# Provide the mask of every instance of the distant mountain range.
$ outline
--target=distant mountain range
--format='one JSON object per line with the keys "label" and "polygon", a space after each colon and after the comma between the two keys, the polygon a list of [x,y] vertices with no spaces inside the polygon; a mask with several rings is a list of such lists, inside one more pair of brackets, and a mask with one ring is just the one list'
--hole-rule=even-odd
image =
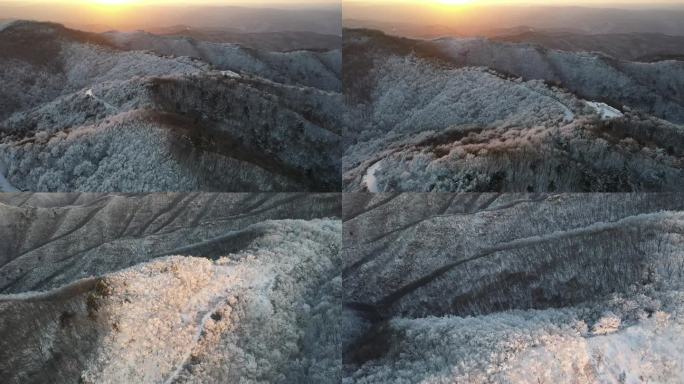
{"label": "distant mountain range", "polygon": [[654,33],[593,34],[553,31],[538,31],[531,29],[517,33],[512,33],[492,36],[491,40],[506,42],[535,44],[548,49],[575,52],[599,52],[620,60],[643,62],[653,62],[669,60],[675,60],[684,61],[684,36],[672,36]]}
{"label": "distant mountain range", "polygon": [[258,50],[277,51],[310,50],[334,50],[340,48],[342,40],[340,35],[334,34],[324,34],[312,32],[300,31],[262,32],[252,33],[229,29],[203,29],[180,25],[171,27],[153,28],[148,31],[156,35],[175,37],[186,37],[201,41],[219,43],[235,43]]}

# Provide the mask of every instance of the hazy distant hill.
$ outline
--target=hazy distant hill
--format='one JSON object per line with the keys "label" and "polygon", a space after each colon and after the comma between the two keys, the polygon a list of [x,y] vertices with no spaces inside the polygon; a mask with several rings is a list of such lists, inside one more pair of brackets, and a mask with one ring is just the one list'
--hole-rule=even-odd
{"label": "hazy distant hill", "polygon": [[[121,38],[129,35],[137,42],[137,35],[95,34],[71,30],[56,24],[15,21],[0,32],[0,120],[0,160],[6,170],[5,178],[18,189],[36,191],[264,191],[339,190],[339,162],[340,114],[339,51],[274,53],[243,48],[237,45],[210,43],[140,34],[144,41],[135,47],[126,47]],[[187,56],[202,56],[205,61]]]}
{"label": "hazy distant hill", "polygon": [[341,35],[324,34],[302,31],[265,32],[257,33],[240,32],[234,29],[202,29],[185,26],[173,26],[175,27],[154,28],[147,30],[156,35],[175,37],[187,37],[202,41],[218,43],[236,43],[243,46],[259,50],[276,51],[311,50],[323,51],[341,49]]}
{"label": "hazy distant hill", "polygon": [[138,51],[142,50],[151,51],[161,55],[177,57],[183,56],[197,58],[212,65],[216,69],[250,73],[282,83],[303,85],[336,92],[341,91],[341,62],[340,45],[330,50],[320,51],[310,51],[304,50],[285,52],[275,52],[250,48],[234,43],[220,43],[200,40],[188,37],[160,36],[145,32],[108,32],[101,35],[109,42],[116,47],[129,51]]}
{"label": "hazy distant hill", "polygon": [[530,43],[539,45],[549,49],[577,52],[600,52],[621,60],[650,62],[668,60],[677,60],[684,61],[684,36],[670,36],[662,34],[646,33],[612,34],[582,34],[565,32],[543,31],[525,31],[525,32],[500,36],[493,36],[493,40],[518,43]]}

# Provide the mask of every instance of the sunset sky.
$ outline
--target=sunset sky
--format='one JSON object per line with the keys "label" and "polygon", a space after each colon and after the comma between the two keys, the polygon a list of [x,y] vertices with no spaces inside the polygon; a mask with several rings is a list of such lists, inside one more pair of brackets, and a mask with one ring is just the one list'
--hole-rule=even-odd
{"label": "sunset sky", "polygon": [[203,4],[220,5],[242,5],[249,6],[269,4],[274,5],[309,4],[330,4],[339,3],[339,0],[2,0],[0,3],[15,3],[19,4],[23,3],[64,4],[119,4],[152,5],[199,5]]}
{"label": "sunset sky", "polygon": [[[58,22],[74,28],[97,32],[113,29],[122,30],[150,29],[180,25],[204,28],[228,28],[253,32],[285,30],[308,31],[341,34],[340,0],[194,0],[190,1],[170,0],[0,0],[0,18],[21,19]],[[233,7],[212,8],[216,6],[240,6],[240,10]]]}
{"label": "sunset sky", "polygon": [[385,5],[390,4],[438,5],[480,5],[484,6],[489,5],[540,5],[551,6],[555,5],[560,6],[567,5],[600,7],[611,6],[642,6],[665,5],[684,5],[684,0],[658,0],[654,1],[640,0],[556,0],[552,1],[546,0],[344,0],[343,3],[363,4],[374,5],[381,4]]}
{"label": "sunset sky", "polygon": [[[598,33],[656,32],[664,33],[670,30],[677,30],[684,21],[684,0],[657,0],[653,1],[635,0],[434,0],[343,0],[343,13],[346,27],[355,28],[363,27],[383,30],[390,33],[415,37],[435,37],[448,35],[467,36],[479,36],[491,34],[497,30],[525,26],[543,29],[562,29]],[[559,11],[555,7],[572,6]]]}
{"label": "sunset sky", "polygon": [[180,6],[217,5],[233,5],[253,7],[266,7],[285,8],[307,6],[331,6],[340,4],[340,0],[196,0],[192,1],[186,0],[0,0],[0,5],[34,5],[38,4],[51,5],[66,5],[70,6],[79,5],[103,5],[117,7],[146,6],[157,6],[161,5]]}

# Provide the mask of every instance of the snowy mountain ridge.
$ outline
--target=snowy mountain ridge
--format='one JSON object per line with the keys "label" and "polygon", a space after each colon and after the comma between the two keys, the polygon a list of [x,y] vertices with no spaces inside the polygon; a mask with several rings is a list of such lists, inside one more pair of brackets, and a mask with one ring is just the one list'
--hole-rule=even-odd
{"label": "snowy mountain ridge", "polygon": [[684,84],[677,83],[684,75],[683,62],[642,63],[620,62],[616,68],[612,59],[590,53],[548,52],[526,45],[507,44],[481,39],[410,40],[367,30],[347,30],[344,43],[346,92],[351,123],[344,137],[346,143],[343,168],[345,190],[349,192],[368,190],[369,169],[382,161],[379,171],[372,172],[378,191],[450,192],[503,191],[533,192],[542,191],[675,191],[680,189],[683,173],[680,147],[684,131],[678,116],[684,109]]}
{"label": "snowy mountain ridge", "polygon": [[[0,33],[0,47],[5,47],[7,54],[1,57],[0,79],[4,84],[0,106],[0,154],[7,167],[6,179],[19,189],[38,191],[124,191],[263,190],[286,191],[315,190],[339,190],[340,90],[339,75],[335,74],[339,52],[322,53],[310,52],[274,53],[251,51],[231,44],[212,44],[207,60],[215,59],[218,66],[173,49],[166,56],[149,51],[127,50],[117,46],[108,36],[75,31],[50,23],[16,22]],[[29,40],[41,41],[43,48],[26,50],[23,43]],[[158,41],[181,41],[159,37]],[[217,177],[216,169],[226,170]]]}

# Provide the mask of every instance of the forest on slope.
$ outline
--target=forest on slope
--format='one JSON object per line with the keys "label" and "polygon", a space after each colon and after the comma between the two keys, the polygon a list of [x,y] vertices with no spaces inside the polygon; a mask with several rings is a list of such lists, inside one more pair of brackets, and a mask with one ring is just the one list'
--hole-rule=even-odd
{"label": "forest on slope", "polygon": [[4,165],[3,176],[14,189],[29,191],[113,191],[136,192],[169,191],[339,191],[341,119],[340,50],[276,52],[259,51],[230,43],[217,43],[142,33],[90,33],[69,29],[57,24],[15,21],[0,29],[0,82],[0,162]]}
{"label": "forest on slope", "polygon": [[290,194],[174,194],[124,195],[62,194],[0,194],[0,234],[4,240],[0,246],[0,369],[4,383],[220,383],[231,382],[254,383],[338,383],[341,377],[340,327],[341,245],[340,201],[338,195]]}
{"label": "forest on slope", "polygon": [[537,45],[503,42],[480,38],[444,38],[433,40],[415,40],[363,29],[346,29],[344,36],[344,65],[343,80],[350,119],[344,134],[343,182],[345,191],[397,192],[478,192],[495,191],[518,192],[634,192],[678,191],[684,182],[681,147],[684,136],[684,62],[671,60],[648,63],[624,61],[599,53],[550,50]]}
{"label": "forest on slope", "polygon": [[677,383],[682,381],[684,320],[684,259],[680,251],[684,226],[682,194],[489,194],[346,194],[343,203],[343,274],[345,318],[343,345],[345,377],[342,383],[386,383],[390,382],[453,383],[531,382],[582,383],[646,382]]}

